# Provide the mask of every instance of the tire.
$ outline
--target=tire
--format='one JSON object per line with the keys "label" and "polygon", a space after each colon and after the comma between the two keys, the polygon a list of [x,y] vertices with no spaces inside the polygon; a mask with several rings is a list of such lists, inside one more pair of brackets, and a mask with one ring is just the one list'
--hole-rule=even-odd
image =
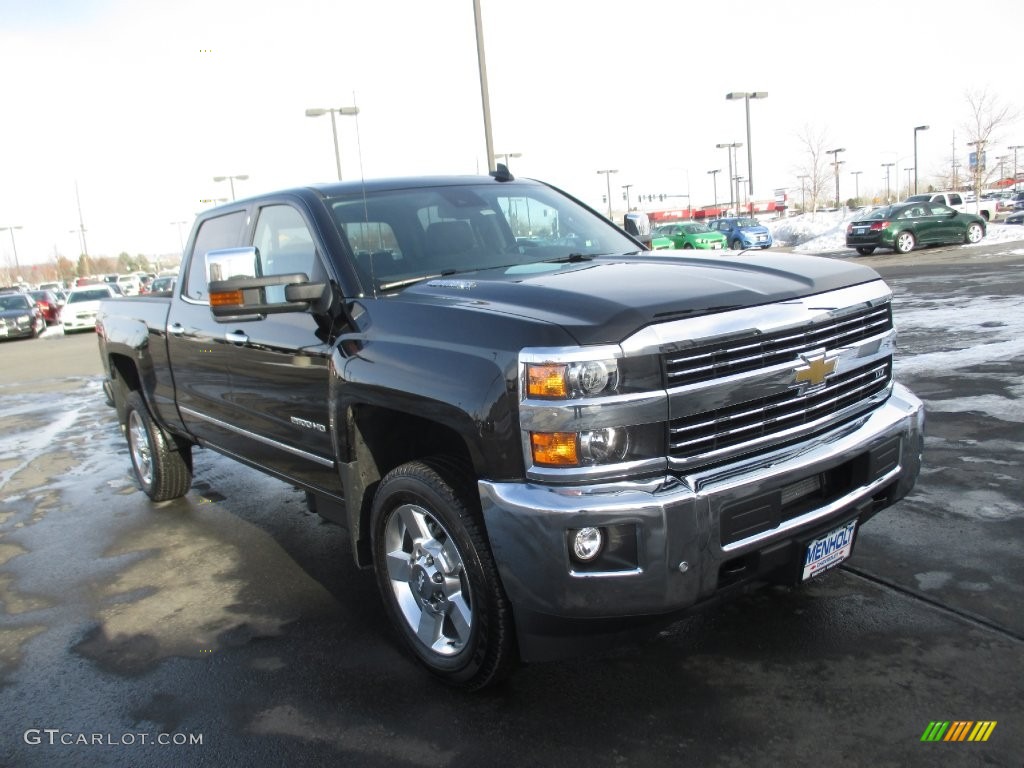
{"label": "tire", "polygon": [[875,250],[875,247],[862,246],[855,248],[859,255],[867,256],[873,254]]}
{"label": "tire", "polygon": [[894,250],[901,254],[906,254],[912,251],[916,245],[916,239],[912,232],[905,231],[897,234],[894,243]]}
{"label": "tire", "polygon": [[730,244],[730,248],[733,250],[743,250],[743,245],[739,239],[734,239]]}
{"label": "tire", "polygon": [[979,242],[984,238],[984,231],[981,225],[977,223],[973,223],[968,226],[965,236],[965,242],[973,244]]}
{"label": "tire", "polygon": [[694,246],[690,243],[686,242],[682,247],[682,249],[686,250],[687,249],[694,249]]}
{"label": "tire", "polygon": [[125,402],[126,435],[135,476],[143,491],[154,501],[164,501],[184,496],[191,486],[192,478],[190,448],[187,444],[178,444],[154,422],[143,399],[137,391],[132,391],[127,394]]}
{"label": "tire", "polygon": [[505,677],[518,659],[510,604],[503,590],[484,530],[472,477],[459,465],[442,457],[403,464],[386,475],[375,493],[371,515],[374,569],[388,616],[412,651],[431,672],[453,686],[476,691]]}

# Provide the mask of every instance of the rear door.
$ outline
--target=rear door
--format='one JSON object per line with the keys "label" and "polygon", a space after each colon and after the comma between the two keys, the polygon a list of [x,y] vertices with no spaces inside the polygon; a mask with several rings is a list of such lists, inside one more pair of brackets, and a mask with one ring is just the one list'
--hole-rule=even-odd
{"label": "rear door", "polygon": [[209,307],[205,258],[207,251],[239,246],[246,237],[248,214],[244,208],[207,219],[201,222],[193,237],[187,270],[177,288],[179,295],[172,302],[167,322],[167,346],[180,416],[186,429],[198,438],[220,446],[231,439],[230,373],[234,347],[225,336],[223,327],[214,320]]}

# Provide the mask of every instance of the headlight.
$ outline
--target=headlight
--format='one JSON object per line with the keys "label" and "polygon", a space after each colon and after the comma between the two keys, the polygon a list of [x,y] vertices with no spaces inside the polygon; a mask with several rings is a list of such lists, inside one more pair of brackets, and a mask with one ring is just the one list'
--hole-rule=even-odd
{"label": "headlight", "polygon": [[594,396],[615,391],[619,380],[618,365],[615,359],[562,363],[554,363],[526,364],[527,396],[550,399],[569,399]]}
{"label": "headlight", "polygon": [[31,319],[31,315],[24,315],[16,317],[18,324],[24,324],[29,323]]}

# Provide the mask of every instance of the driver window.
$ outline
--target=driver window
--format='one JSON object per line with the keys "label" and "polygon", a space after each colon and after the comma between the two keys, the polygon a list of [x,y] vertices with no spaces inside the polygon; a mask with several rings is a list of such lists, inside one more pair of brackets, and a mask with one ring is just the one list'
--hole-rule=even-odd
{"label": "driver window", "polygon": [[[264,276],[294,274],[303,274],[311,281],[315,282],[324,279],[324,272],[320,267],[313,238],[301,214],[293,207],[286,205],[271,205],[260,210],[255,231],[253,244],[256,248],[260,274]],[[267,288],[267,302],[281,302],[285,300],[283,287]]]}

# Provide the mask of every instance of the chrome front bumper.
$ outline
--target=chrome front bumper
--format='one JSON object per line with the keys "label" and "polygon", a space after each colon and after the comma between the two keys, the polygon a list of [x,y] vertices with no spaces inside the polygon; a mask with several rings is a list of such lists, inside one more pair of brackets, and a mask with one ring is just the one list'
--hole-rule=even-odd
{"label": "chrome front bumper", "polygon": [[[897,383],[890,398],[873,412],[803,442],[680,477],[566,487],[526,483],[478,482],[483,513],[493,553],[507,594],[519,615],[539,615],[561,619],[606,619],[674,613],[709,598],[738,579],[762,575],[768,569],[796,568],[801,540],[857,516],[862,521],[905,496],[912,489],[920,469],[925,409],[919,399]],[[636,567],[584,572],[572,564],[568,547],[569,530],[592,526],[636,531]],[[772,498],[806,479],[831,474],[858,478],[813,508],[800,507],[790,516],[764,519],[759,500]]]}

